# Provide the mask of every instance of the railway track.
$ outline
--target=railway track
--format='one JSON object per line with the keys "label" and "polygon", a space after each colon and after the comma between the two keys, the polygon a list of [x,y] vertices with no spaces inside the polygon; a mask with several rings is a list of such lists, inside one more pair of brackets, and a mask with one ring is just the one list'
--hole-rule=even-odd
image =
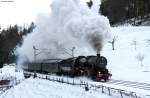
{"label": "railway track", "polygon": [[122,86],[136,88],[146,90],[150,90],[150,84],[146,83],[134,82],[130,81],[118,80],[111,79],[110,81],[106,82],[106,84],[112,84]]}

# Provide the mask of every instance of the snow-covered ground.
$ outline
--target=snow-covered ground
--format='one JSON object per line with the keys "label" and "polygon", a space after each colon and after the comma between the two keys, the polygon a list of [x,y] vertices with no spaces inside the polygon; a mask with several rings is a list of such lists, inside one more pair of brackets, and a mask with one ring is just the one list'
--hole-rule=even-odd
{"label": "snow-covered ground", "polygon": [[37,79],[30,78],[24,81],[20,84],[19,85],[14,87],[15,88],[12,88],[0,97],[3,98],[100,98],[98,97],[105,98],[112,98],[104,94],[100,94],[99,92],[90,91],[88,92],[87,93],[83,87],[71,86],[72,85],[63,84],[55,82],[51,82],[47,80]]}
{"label": "snow-covered ground", "polygon": [[[150,53],[149,55],[150,47],[150,27],[116,27],[111,29],[114,34],[114,36],[118,36],[117,37],[115,44],[115,50],[112,50],[111,44],[109,43],[106,44],[101,54],[107,58],[108,60],[108,68],[111,72],[112,74],[112,79],[122,80],[126,80],[135,82],[150,83],[150,77],[149,79],[150,73]],[[75,98],[79,97],[80,98],[119,98],[119,96],[109,96],[105,94],[103,94],[99,91],[89,90],[90,91],[85,91],[84,87],[77,86],[73,86],[66,84],[59,83],[46,80],[29,78],[23,81],[19,84],[10,89],[0,96],[0,98],[32,98],[30,97],[37,98]],[[150,96],[143,96],[145,93],[145,95],[149,95],[150,91],[143,90],[137,89],[136,88],[124,87],[117,85],[102,83],[92,82],[92,81],[85,78],[83,80],[87,81],[90,83],[98,84],[110,87],[127,90],[128,91],[134,91],[140,94],[141,94],[141,98],[150,98]],[[0,76],[2,77],[9,76],[7,75],[16,77],[21,80],[23,80],[23,73],[21,72],[15,72],[15,68],[12,66],[5,66],[1,71]],[[141,67],[141,62],[137,59],[137,55],[139,57],[144,57],[142,62],[142,66]]]}
{"label": "snow-covered ground", "polygon": [[0,80],[4,80],[9,79],[7,80],[14,78],[17,80],[23,80],[24,78],[23,72],[21,71],[17,71],[15,67],[13,67],[17,65],[14,64],[6,65],[6,63],[2,69],[0,69]]}
{"label": "snow-covered ground", "polygon": [[[104,48],[102,54],[103,55],[108,59],[108,67],[112,73],[113,74],[112,78],[115,79],[126,80],[143,82],[150,83],[150,77],[149,79],[150,73],[150,53],[149,55],[150,47],[150,41],[147,40],[150,40],[150,27],[115,27],[117,28],[112,28],[112,32],[115,34],[113,35],[118,37],[117,38],[115,44],[115,50],[111,50],[111,44],[108,43]],[[141,67],[141,62],[137,59],[137,55],[139,57],[144,57],[143,60],[142,65]],[[136,42],[136,47],[135,45]]]}

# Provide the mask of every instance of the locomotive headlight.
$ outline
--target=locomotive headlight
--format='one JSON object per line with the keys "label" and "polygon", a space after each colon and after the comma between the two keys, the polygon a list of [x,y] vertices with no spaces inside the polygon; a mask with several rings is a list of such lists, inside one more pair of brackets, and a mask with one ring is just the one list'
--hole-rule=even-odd
{"label": "locomotive headlight", "polygon": [[102,75],[101,72],[98,72],[98,75]]}
{"label": "locomotive headlight", "polygon": [[102,76],[101,72],[98,72],[97,76],[98,74],[98,77],[102,77]]}

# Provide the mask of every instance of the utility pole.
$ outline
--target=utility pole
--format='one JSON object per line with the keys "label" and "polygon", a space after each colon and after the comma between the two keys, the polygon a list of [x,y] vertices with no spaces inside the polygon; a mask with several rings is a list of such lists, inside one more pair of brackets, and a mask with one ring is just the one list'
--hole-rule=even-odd
{"label": "utility pole", "polygon": [[[38,49],[34,46],[33,45],[34,53],[34,61],[35,63],[37,59],[37,55],[38,55],[45,52],[46,54],[46,50],[48,51],[48,49],[46,49],[42,48],[44,49]],[[51,52],[49,52],[49,53],[50,53]],[[48,52],[47,52],[47,53],[48,53]]]}
{"label": "utility pole", "polygon": [[36,52],[38,49],[34,46],[33,45],[34,53],[34,60],[36,63],[36,56],[37,56]]}
{"label": "utility pole", "polygon": [[72,57],[74,57],[74,53],[75,47],[72,47],[71,52],[72,50]]}
{"label": "utility pole", "polygon": [[64,52],[72,57],[74,57],[74,53],[75,47],[70,48],[72,49],[61,48]]}

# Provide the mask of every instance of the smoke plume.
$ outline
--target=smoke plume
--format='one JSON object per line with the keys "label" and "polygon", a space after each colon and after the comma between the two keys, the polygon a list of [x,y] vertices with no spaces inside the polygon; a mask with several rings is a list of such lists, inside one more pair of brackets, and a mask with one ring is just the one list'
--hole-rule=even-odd
{"label": "smoke plume", "polygon": [[100,15],[94,10],[88,8],[86,4],[81,3],[80,0],[53,0],[52,4],[50,6],[51,13],[47,15],[42,15],[42,14],[37,16],[37,20],[36,22],[37,26],[35,30],[29,35],[24,39],[24,43],[21,47],[17,49],[17,53],[19,54],[21,60],[19,61],[24,61],[23,58],[26,58],[31,61],[34,60],[35,50],[34,52],[33,46],[37,48],[36,53],[36,59],[55,58],[59,58],[66,57],[70,56],[71,52],[71,48],[75,46],[75,52],[76,56],[81,54],[85,52],[85,50],[90,50],[92,47],[96,52],[100,52],[104,44],[110,36],[110,27],[109,20],[105,17],[101,15]]}

